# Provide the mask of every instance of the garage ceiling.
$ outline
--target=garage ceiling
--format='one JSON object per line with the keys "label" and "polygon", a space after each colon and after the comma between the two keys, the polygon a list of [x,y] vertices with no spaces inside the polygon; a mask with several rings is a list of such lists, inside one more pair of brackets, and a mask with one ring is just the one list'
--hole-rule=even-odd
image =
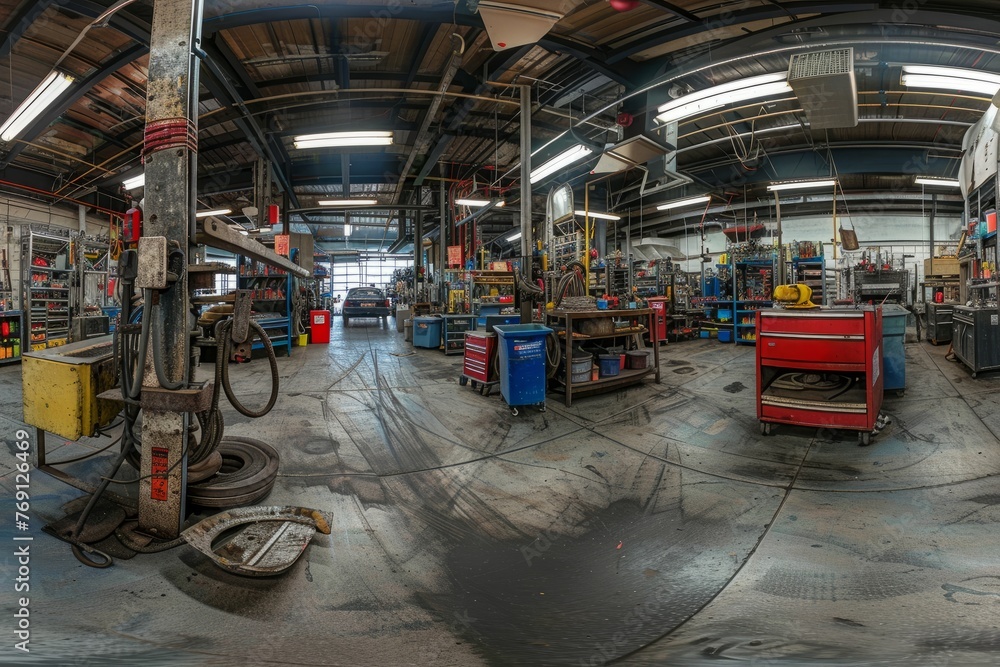
{"label": "garage ceiling", "polygon": [[[913,88],[901,84],[902,65],[921,64],[1000,72],[996,3],[983,0],[900,2],[780,2],[773,0],[636,0],[631,10],[620,12],[606,0],[506,0],[506,4],[558,13],[550,30],[534,43],[495,51],[478,0],[345,0],[307,4],[286,0],[206,0],[203,26],[198,199],[204,208],[235,208],[253,199],[253,167],[260,158],[268,162],[295,220],[311,226],[323,248],[345,248],[344,214],[315,209],[322,199],[374,196],[382,207],[407,204],[406,212],[385,208],[351,214],[351,247],[387,248],[418,214],[426,217],[427,229],[436,225],[438,191],[505,196],[516,210],[519,193],[519,93],[530,85],[535,164],[576,137],[604,147],[643,133],[673,150],[638,167],[591,176],[601,152],[535,186],[534,212],[545,210],[540,196],[555,182],[570,181],[580,190],[593,180],[592,208],[613,209],[643,220],[646,232],[665,232],[684,221],[656,210],[657,202],[710,191],[745,215],[766,212],[771,200],[765,189],[770,181],[837,174],[851,206],[920,211],[914,174],[956,176],[963,132],[988,109],[990,95]],[[107,0],[0,0],[0,122],[7,117],[54,67],[75,77],[72,87],[16,140],[0,145],[0,180],[70,199],[124,209],[122,179],[140,173],[151,1],[127,2],[99,25],[93,23],[113,4]],[[859,121],[855,128],[811,128],[801,99],[791,93],[714,108],[680,122],[675,136],[655,127],[656,107],[689,92],[761,74],[786,71],[793,55],[852,47]],[[394,143],[388,147],[295,150],[294,135],[358,129],[394,129]],[[798,212],[830,211],[829,194],[798,201]],[[940,190],[942,212],[961,210],[960,198],[954,190]],[[492,222],[495,233],[511,225],[517,214],[501,212]]]}

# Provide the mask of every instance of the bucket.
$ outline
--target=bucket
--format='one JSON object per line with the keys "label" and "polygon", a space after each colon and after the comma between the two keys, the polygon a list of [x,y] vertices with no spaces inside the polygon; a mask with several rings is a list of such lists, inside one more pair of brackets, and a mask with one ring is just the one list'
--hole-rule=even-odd
{"label": "bucket", "polygon": [[588,354],[585,355],[574,355],[571,364],[571,381],[574,383],[591,381],[592,356]]}
{"label": "bucket", "polygon": [[627,365],[629,369],[638,370],[647,368],[648,359],[648,355],[646,351],[630,351],[626,353],[627,361]]}
{"label": "bucket", "polygon": [[719,329],[718,334],[718,338],[719,342],[731,342],[732,338],[732,331],[725,329]]}
{"label": "bucket", "polygon": [[619,375],[620,369],[620,355],[616,354],[604,354],[599,355],[600,377],[609,377]]}

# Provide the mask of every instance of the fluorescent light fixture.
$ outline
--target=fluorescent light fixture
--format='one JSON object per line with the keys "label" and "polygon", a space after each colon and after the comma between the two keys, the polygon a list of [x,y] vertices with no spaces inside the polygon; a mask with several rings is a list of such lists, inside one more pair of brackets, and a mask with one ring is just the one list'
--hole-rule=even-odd
{"label": "fluorescent light fixture", "polygon": [[677,200],[665,203],[657,206],[657,210],[667,210],[709,202],[711,199],[711,195],[704,195],[695,197]]}
{"label": "fluorescent light fixture", "polygon": [[249,236],[249,231],[245,229],[241,229],[240,231],[239,229],[239,234],[246,236]]}
{"label": "fluorescent light fixture", "polygon": [[362,199],[357,199],[322,200],[318,201],[318,206],[331,207],[367,206],[374,206],[378,204],[378,200],[373,198],[367,199]]}
{"label": "fluorescent light fixture", "polygon": [[523,232],[519,231],[517,233],[513,235],[508,238],[508,241],[514,241],[518,240],[522,237],[522,233]]}
{"label": "fluorescent light fixture", "polygon": [[60,72],[52,71],[28,96],[14,111],[0,127],[0,140],[8,142],[17,137],[61,95],[73,82],[74,78]]}
{"label": "fluorescent light fixture", "polygon": [[344,227],[344,236],[350,236],[352,232],[352,226],[349,224],[345,224]]}
{"label": "fluorescent light fixture", "polygon": [[144,173],[137,176],[127,179],[123,181],[123,187],[127,190],[131,190],[139,188],[144,186],[145,181],[145,177]]}
{"label": "fluorescent light fixture", "polygon": [[296,149],[331,147],[377,146],[391,145],[393,141],[393,131],[352,131],[350,132],[338,132],[296,136],[293,141]]}
{"label": "fluorescent light fixture", "polygon": [[[464,198],[461,198],[454,200],[457,205],[473,207],[483,207],[490,204],[495,200],[484,199]],[[501,207],[505,206],[505,200],[497,200],[494,207]]]}
{"label": "fluorescent light fixture", "polygon": [[825,180],[803,181],[793,182],[777,183],[768,185],[767,190],[771,192],[799,189],[830,187],[835,185],[837,181],[830,179]]}
{"label": "fluorescent light fixture", "polygon": [[583,216],[598,219],[617,221],[621,219],[621,217],[616,215],[611,214],[580,210],[577,210],[573,212],[579,216]]}
{"label": "fluorescent light fixture", "polygon": [[215,210],[208,210],[200,211],[196,212],[196,218],[202,218],[211,216],[222,215],[226,215],[232,213],[231,209],[217,209]]}
{"label": "fluorescent light fixture", "polygon": [[544,163],[530,173],[529,180],[531,184],[538,182],[559,170],[571,164],[580,160],[593,153],[593,149],[583,144],[577,144]]}
{"label": "fluorescent light fixture", "polygon": [[929,186],[952,187],[957,188],[961,186],[959,180],[928,177],[917,177],[913,180],[915,184]]}
{"label": "fluorescent light fixture", "polygon": [[793,92],[787,81],[787,73],[781,72],[736,80],[686,95],[658,107],[657,120],[662,123],[673,122],[730,104],[765,97],[775,96]]}
{"label": "fluorescent light fixture", "polygon": [[273,233],[273,228],[270,226],[263,226],[258,229],[258,232],[262,234],[268,234]]}
{"label": "fluorescent light fixture", "polygon": [[993,96],[1000,88],[1000,75],[984,71],[959,68],[914,65],[905,65],[901,68],[903,72],[901,79],[902,84],[911,87],[939,89],[953,91],[973,92]]}

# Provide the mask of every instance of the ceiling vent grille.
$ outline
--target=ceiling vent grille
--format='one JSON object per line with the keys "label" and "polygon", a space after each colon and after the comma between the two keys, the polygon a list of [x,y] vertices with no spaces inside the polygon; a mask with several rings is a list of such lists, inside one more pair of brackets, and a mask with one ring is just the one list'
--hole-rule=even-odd
{"label": "ceiling vent grille", "polygon": [[789,59],[788,82],[797,96],[812,129],[825,129],[855,127],[858,123],[857,89],[854,68],[853,47],[825,51],[795,54]]}

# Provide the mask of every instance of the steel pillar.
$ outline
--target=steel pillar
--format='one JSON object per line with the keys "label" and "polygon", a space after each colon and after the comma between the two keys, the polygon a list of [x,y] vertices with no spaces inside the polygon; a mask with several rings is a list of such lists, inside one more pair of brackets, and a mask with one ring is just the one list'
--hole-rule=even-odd
{"label": "steel pillar", "polygon": [[[194,235],[197,171],[197,127],[198,63],[191,50],[199,46],[204,0],[158,0],[154,4],[153,26],[150,37],[150,51],[146,109],[144,237],[165,237],[168,252],[179,250],[184,253],[182,266],[186,266],[190,240]],[[141,480],[139,492],[139,529],[160,538],[170,539],[178,536],[184,520],[188,413],[147,409],[143,411]],[[144,306],[158,335],[151,337],[150,348],[160,357],[164,382],[186,386],[191,377],[189,298],[186,273],[182,268],[177,280],[162,290],[152,291]],[[155,373],[148,373],[144,386],[160,386]]]}
{"label": "steel pillar", "polygon": [[[534,242],[532,234],[532,190],[530,181],[531,163],[531,87],[523,84],[519,87],[520,97],[520,171],[521,193],[520,213],[521,243],[521,274],[526,282],[532,283],[532,262]],[[528,323],[532,321],[531,302],[521,301],[521,322]]]}

